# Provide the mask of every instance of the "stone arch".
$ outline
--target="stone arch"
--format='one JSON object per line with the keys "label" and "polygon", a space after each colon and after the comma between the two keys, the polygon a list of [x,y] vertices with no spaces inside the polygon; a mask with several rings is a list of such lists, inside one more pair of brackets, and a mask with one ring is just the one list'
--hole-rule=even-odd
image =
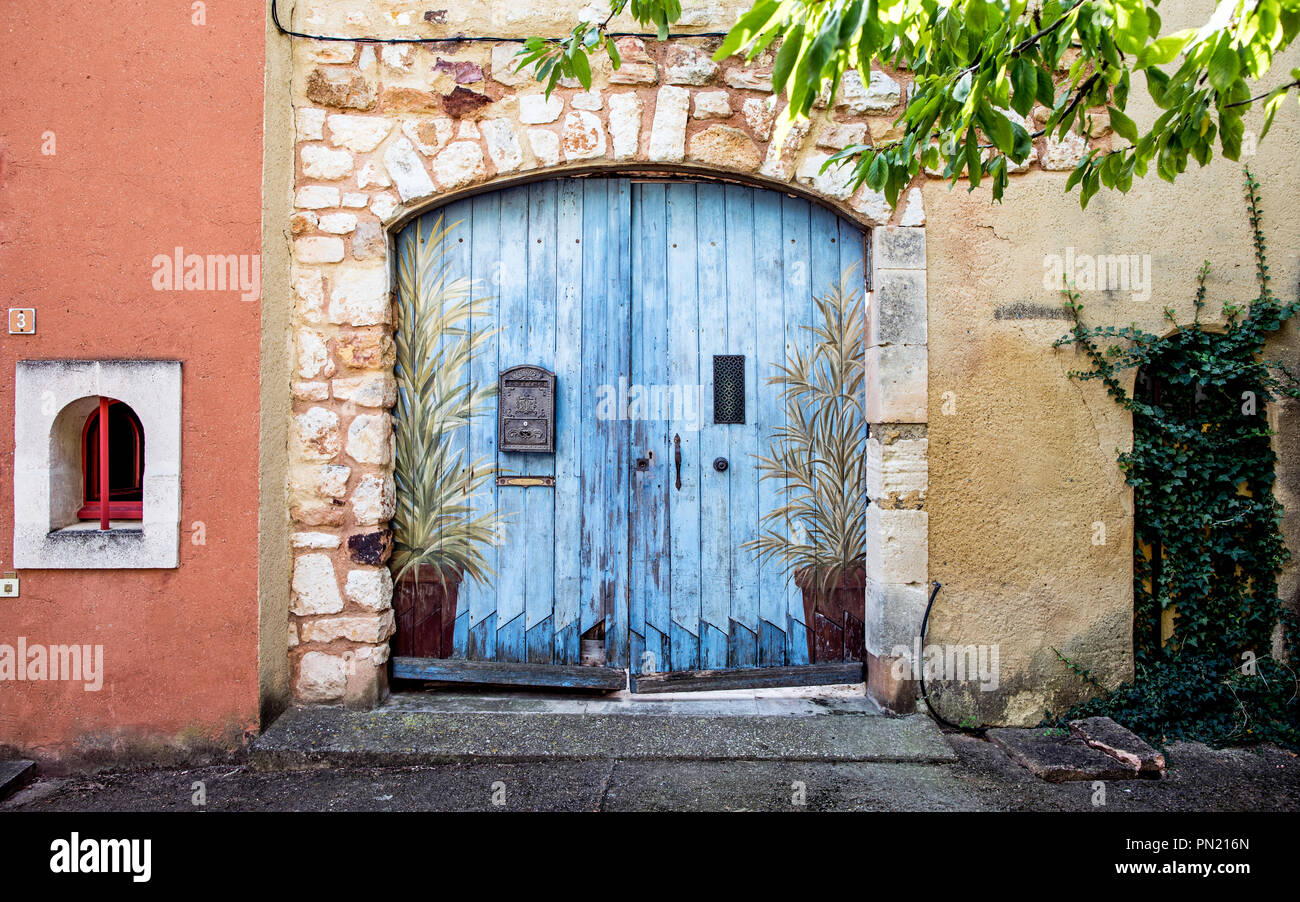
{"label": "stone arch", "polygon": [[876,191],[849,186],[847,170],[820,172],[833,150],[887,128],[902,102],[902,87],[889,75],[845,86],[833,108],[775,138],[777,102],[752,75],[714,69],[704,80],[673,84],[672,66],[690,68],[684,49],[642,47],[645,83],[614,83],[606,73],[591,92],[562,86],[549,99],[527,78],[498,79],[498,46],[481,52],[495,99],[435,110],[431,92],[408,83],[386,90],[384,68],[361,49],[334,49],[306,74],[306,101],[296,109],[298,156],[293,252],[295,304],[289,504],[295,531],[289,652],[296,696],[303,701],[371,701],[383,695],[392,587],[385,565],[391,538],[384,529],[394,507],[391,410],[395,399],[390,305],[395,235],[418,216],[460,198],[540,179],[624,175],[728,180],[805,197],[869,232],[867,400],[870,510],[867,617],[870,681],[879,700],[897,709],[910,707],[909,689],[887,680],[892,649],[911,643],[923,613],[928,575],[926,287],[924,214],[919,186],[910,188],[894,211]]}

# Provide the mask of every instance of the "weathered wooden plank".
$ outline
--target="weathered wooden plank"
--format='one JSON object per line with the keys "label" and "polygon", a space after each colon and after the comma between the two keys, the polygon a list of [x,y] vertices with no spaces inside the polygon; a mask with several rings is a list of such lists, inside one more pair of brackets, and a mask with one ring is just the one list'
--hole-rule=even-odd
{"label": "weathered wooden plank", "polygon": [[584,411],[582,390],[583,298],[583,189],[580,181],[569,179],[559,182],[557,204],[556,269],[556,320],[555,365],[557,392],[554,508],[555,512],[554,541],[554,659],[557,663],[577,664],[579,659],[579,606],[581,594],[582,472],[581,460],[581,434],[594,427],[594,406]]}
{"label": "weathered wooden plank", "polygon": [[[734,619],[741,610],[757,610],[760,598],[759,563],[755,553],[742,545],[757,537],[759,528],[758,475],[755,459],[760,450],[759,385],[757,282],[760,277],[756,255],[755,190],[733,185],[726,189],[728,354],[745,354],[745,383],[747,414],[745,424],[726,425],[729,467],[727,473],[729,488],[728,542],[731,548],[731,599],[729,617]],[[716,667],[726,666],[725,647],[724,656]]]}
{"label": "weathered wooden plank", "polygon": [[[528,252],[529,186],[505,189],[501,194],[500,221],[498,227],[499,257],[498,370],[534,360],[529,360],[527,258]],[[496,660],[512,662],[524,661],[523,624],[511,625],[525,610],[528,572],[526,488],[497,487],[498,508],[505,520],[503,550],[499,557],[499,572],[496,584]],[[498,467],[509,473],[526,473],[528,454],[498,451]]]}
{"label": "weathered wooden plank", "polygon": [[[781,361],[796,347],[810,349],[811,343],[806,329],[812,304],[811,205],[802,199],[782,197],[782,247],[785,278],[782,286],[784,298],[782,315],[784,335],[783,354],[769,363]],[[759,623],[755,625],[758,641],[759,665],[776,665],[785,662],[787,651],[787,633],[776,625],[785,624],[795,610],[802,616],[802,596],[789,573],[780,574],[781,595],[765,594],[760,600]],[[785,501],[784,487],[773,480],[767,480],[771,487],[778,490],[771,500],[779,505]],[[770,422],[770,429],[785,424],[784,404],[778,399],[780,410]]]}
{"label": "weathered wooden plank", "polygon": [[[759,425],[756,440],[759,453],[771,454],[772,432],[785,424],[785,406],[781,399],[781,387],[768,382],[786,356],[785,323],[785,282],[799,277],[799,272],[786,273],[785,238],[782,216],[782,196],[761,190],[754,196],[754,281],[756,386],[755,391],[755,417]],[[773,613],[785,609],[787,576],[778,560],[766,559],[758,569],[758,610]],[[756,466],[751,472],[755,485],[755,503],[760,524],[762,516],[782,505],[783,484],[771,479],[760,479]],[[735,653],[740,656],[731,666],[754,665],[758,663],[757,616],[745,621],[751,625],[749,634],[732,642]],[[791,664],[807,664],[808,656],[806,651],[789,659]],[[751,642],[754,657],[746,659]]]}
{"label": "weathered wooden plank", "polygon": [[[613,473],[607,516],[614,525],[610,551],[612,561],[613,583],[606,611],[606,658],[608,666],[627,666],[629,642],[629,531],[627,515],[631,471],[627,465],[631,457],[630,434],[626,421],[619,421],[619,427],[613,431],[611,462]],[[629,180],[611,180],[609,187],[609,228],[616,237],[616,252],[611,262],[609,295],[617,300],[610,308],[610,325],[614,359],[618,374],[626,372],[631,352],[630,299],[633,274],[631,256],[631,186]]]}
{"label": "weathered wooden plank", "polygon": [[651,674],[633,674],[631,681],[631,691],[641,694],[699,691],[718,691],[730,689],[761,688],[844,684],[854,684],[864,682],[862,663],[835,663],[794,666],[682,671]]}
{"label": "weathered wooden plank", "polygon": [[[498,238],[500,220],[501,196],[494,193],[473,197],[470,217],[471,269],[474,282],[474,297],[483,299],[482,311],[472,318],[472,327],[492,333],[470,361],[471,380],[479,386],[491,386],[497,379],[498,337],[495,333],[499,320],[500,246]],[[454,645],[458,655],[467,655],[469,626],[480,623],[496,609],[498,546],[494,544],[482,549],[486,562],[493,572],[490,584],[480,585],[471,579],[462,583]],[[470,425],[469,461],[482,460],[487,467],[495,466],[497,455],[496,407],[492,404],[484,417],[477,418]],[[499,505],[496,484],[491,483],[482,490],[480,506],[486,510],[495,510]],[[495,635],[490,646],[495,650]]]}
{"label": "weathered wooden plank", "polygon": [[545,686],[559,688],[617,691],[626,687],[626,673],[620,669],[601,667],[585,667],[573,665],[514,663],[488,661],[397,657],[393,659],[393,676],[398,679],[497,685]]}
{"label": "weathered wooden plank", "polygon": [[[549,180],[529,184],[526,311],[528,332],[519,363],[536,363],[552,371],[555,366],[558,287],[556,271],[558,228],[558,182]],[[555,528],[555,492],[524,492],[524,520],[527,538],[521,548],[527,559],[525,578],[525,633],[530,633],[539,624],[551,618],[555,601],[554,566],[557,547]],[[555,476],[556,454],[524,454],[521,471],[530,476]]]}
{"label": "weathered wooden plank", "polygon": [[[701,448],[699,431],[692,432],[678,423],[671,427],[672,448],[666,449],[672,467],[669,492],[669,551],[673,564],[670,575],[671,593],[670,606],[671,670],[691,669],[698,666],[698,634],[701,612]],[[697,246],[698,190],[714,186],[676,183],[666,186],[666,251],[668,339],[668,383],[673,386],[699,386],[702,382],[700,354],[700,311]],[[678,487],[675,457],[681,450],[680,483]]]}

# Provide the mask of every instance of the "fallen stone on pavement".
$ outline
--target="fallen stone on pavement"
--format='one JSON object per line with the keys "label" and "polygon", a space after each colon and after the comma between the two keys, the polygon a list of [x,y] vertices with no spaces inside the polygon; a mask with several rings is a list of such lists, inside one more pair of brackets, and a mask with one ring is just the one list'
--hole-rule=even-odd
{"label": "fallen stone on pavement", "polygon": [[1011,758],[1043,780],[1053,783],[1088,780],[1119,780],[1136,778],[1138,772],[1136,767],[1107,754],[1061,728],[993,728],[986,731],[986,737]]}
{"label": "fallen stone on pavement", "polygon": [[1143,777],[1158,778],[1165,775],[1166,764],[1164,755],[1124,727],[1108,717],[1091,717],[1069,722],[1070,731],[1089,745],[1134,768]]}

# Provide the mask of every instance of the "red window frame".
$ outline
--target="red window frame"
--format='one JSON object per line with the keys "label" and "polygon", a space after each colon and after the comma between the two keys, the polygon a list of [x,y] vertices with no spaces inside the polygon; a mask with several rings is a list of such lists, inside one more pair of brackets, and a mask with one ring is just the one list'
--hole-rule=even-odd
{"label": "red window frame", "polygon": [[[109,408],[122,402],[101,396],[97,409],[87,416],[82,432],[82,469],[84,476],[84,504],[78,512],[79,520],[99,520],[100,530],[110,529],[110,519],[129,520],[142,520],[143,501],[111,501],[109,454]],[[133,433],[133,459],[134,488],[142,488],[143,467],[141,457],[141,428],[132,410],[128,419]],[[87,448],[91,426],[97,426],[97,440],[95,449]],[[106,505],[101,502],[106,498],[110,499]]]}

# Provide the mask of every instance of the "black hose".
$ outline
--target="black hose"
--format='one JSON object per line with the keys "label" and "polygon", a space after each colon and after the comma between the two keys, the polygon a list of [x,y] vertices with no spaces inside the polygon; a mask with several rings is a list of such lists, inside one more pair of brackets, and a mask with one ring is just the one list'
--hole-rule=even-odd
{"label": "black hose", "polygon": [[[926,687],[924,673],[925,668],[923,660],[916,663],[920,677],[920,684],[921,696],[932,716],[943,725],[955,730],[976,735],[983,735],[987,728],[986,726],[968,727],[954,723],[945,718],[935,707],[930,700]],[[924,614],[920,630],[920,639],[921,653],[923,658],[929,616],[936,597],[942,584],[935,580]]]}

